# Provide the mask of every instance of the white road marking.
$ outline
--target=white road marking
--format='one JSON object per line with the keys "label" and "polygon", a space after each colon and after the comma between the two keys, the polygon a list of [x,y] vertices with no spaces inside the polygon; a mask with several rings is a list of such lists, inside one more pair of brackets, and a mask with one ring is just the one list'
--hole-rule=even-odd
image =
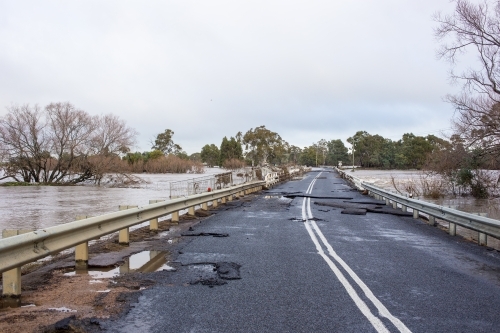
{"label": "white road marking", "polygon": [[[310,198],[304,198],[302,206],[302,218],[306,221],[305,226],[308,233],[316,247],[318,253],[327,263],[337,277],[360,310],[378,332],[389,332],[381,320],[372,313],[366,304],[359,296],[352,286],[335,264],[325,253],[316,235],[317,234],[324,245],[327,249],[330,256],[339,263],[363,291],[365,295],[379,311],[379,315],[388,319],[400,332],[411,333],[411,331],[397,318],[392,315],[388,310],[376,297],[361,279],[357,275],[333,249],[315,222],[310,220],[313,218],[310,202]],[[306,194],[310,194],[317,179],[321,174],[321,171],[313,180],[307,189]]]}

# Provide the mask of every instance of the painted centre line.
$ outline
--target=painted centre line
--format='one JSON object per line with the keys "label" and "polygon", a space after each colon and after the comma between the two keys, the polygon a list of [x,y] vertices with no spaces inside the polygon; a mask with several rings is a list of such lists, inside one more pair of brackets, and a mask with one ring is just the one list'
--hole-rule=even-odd
{"label": "painted centre line", "polygon": [[[310,198],[304,198],[302,206],[302,217],[305,222],[305,227],[319,254],[325,261],[336,276],[358,308],[378,332],[390,332],[381,320],[375,315],[371,311],[364,301],[363,301],[354,288],[334,262],[334,261],[342,267],[356,284],[359,286],[365,295],[378,310],[378,315],[388,319],[400,332],[411,333],[411,331],[397,318],[393,316],[368,287],[334,250],[314,220],[310,220],[313,218],[310,202]],[[311,194],[314,185],[316,181],[321,174],[321,171],[311,182],[305,194]],[[328,256],[323,249],[323,246],[327,248]]]}

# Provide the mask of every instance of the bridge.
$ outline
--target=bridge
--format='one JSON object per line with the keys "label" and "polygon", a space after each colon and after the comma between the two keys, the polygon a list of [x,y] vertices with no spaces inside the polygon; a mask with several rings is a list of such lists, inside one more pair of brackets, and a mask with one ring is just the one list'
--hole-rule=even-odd
{"label": "bridge", "polygon": [[[433,211],[431,207],[407,198],[393,196],[354,179],[343,179],[335,170],[325,169],[307,173],[302,179],[276,184],[272,189],[262,190],[265,183],[255,182],[221,190],[125,210],[106,217],[96,217],[75,222],[82,228],[89,228],[84,236],[73,236],[71,241],[62,241],[61,234],[54,233],[54,239],[45,235],[43,246],[32,233],[0,240],[0,264],[4,272],[55,250],[56,242],[63,242],[56,250],[85,243],[99,235],[97,230],[115,232],[136,223],[153,220],[162,214],[178,212],[181,208],[198,206],[208,212],[204,218],[175,220],[178,237],[173,243],[160,239],[142,240],[142,248],[168,252],[168,269],[117,275],[108,286],[110,299],[116,288],[130,287],[129,297],[113,298],[123,310],[113,316],[91,318],[78,312],[60,321],[56,325],[112,332],[140,331],[146,332],[184,331],[253,332],[496,332],[500,326],[500,253],[490,248],[466,241],[436,228],[435,219],[447,219],[451,225],[464,225],[484,235],[480,239],[496,236],[498,222],[482,217],[473,217],[445,210]],[[130,256],[134,251],[133,241],[122,249]],[[12,259],[13,248],[24,254]],[[37,245],[38,253],[33,249],[34,241]],[[352,188],[352,182],[362,189]],[[86,263],[91,266],[92,257]]]}

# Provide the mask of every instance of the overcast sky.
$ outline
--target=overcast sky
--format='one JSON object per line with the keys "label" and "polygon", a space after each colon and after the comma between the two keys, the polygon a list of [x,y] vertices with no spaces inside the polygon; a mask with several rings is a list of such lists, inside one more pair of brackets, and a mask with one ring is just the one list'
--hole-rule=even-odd
{"label": "overcast sky", "polygon": [[362,130],[396,140],[408,131],[419,135],[436,134],[449,127],[453,109],[442,98],[457,89],[448,83],[449,64],[436,58],[437,42],[433,36],[432,14],[439,10],[450,14],[454,6],[447,0],[440,0],[268,1],[188,1],[8,1],[0,0],[0,116],[5,115],[9,105],[30,103],[44,106],[51,102],[68,101],[92,114],[116,113],[140,133],[136,150],[149,150],[155,135],[168,128],[175,132],[173,139],[189,153],[200,152],[202,145],[213,143],[219,146],[222,139],[261,125],[278,133],[291,144],[303,147],[323,139],[344,139]]}

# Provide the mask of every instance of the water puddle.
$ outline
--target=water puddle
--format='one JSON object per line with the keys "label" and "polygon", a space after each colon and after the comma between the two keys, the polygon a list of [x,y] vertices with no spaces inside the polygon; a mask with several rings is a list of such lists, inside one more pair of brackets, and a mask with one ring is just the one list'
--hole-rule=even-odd
{"label": "water puddle", "polygon": [[75,270],[62,274],[65,276],[74,276],[80,274],[90,275],[93,279],[89,281],[90,284],[99,283],[98,279],[109,278],[113,278],[122,274],[137,272],[144,272],[142,273],[153,272],[163,270],[175,270],[175,268],[167,265],[166,252],[162,251],[143,251],[133,255],[126,259],[124,263],[118,267],[104,268],[95,268]]}
{"label": "water puddle", "polygon": [[58,312],[77,312],[77,310],[70,309],[65,307],[61,307],[59,308],[51,308],[47,309],[50,310]]}

